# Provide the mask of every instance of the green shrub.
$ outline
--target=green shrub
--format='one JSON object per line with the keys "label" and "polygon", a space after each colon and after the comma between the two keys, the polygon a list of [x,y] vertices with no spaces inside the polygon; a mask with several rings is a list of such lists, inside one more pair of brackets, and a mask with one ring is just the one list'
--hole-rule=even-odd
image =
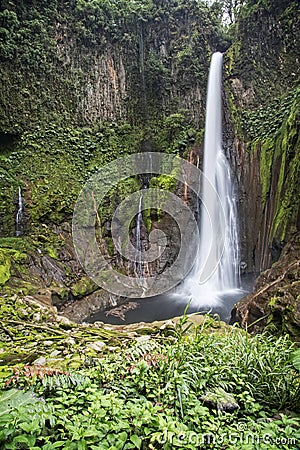
{"label": "green shrub", "polygon": [[[6,391],[0,398],[1,442],[4,449],[18,448],[51,450],[55,448],[70,449],[172,449],[176,448],[193,449],[201,448],[206,449],[284,449],[295,448],[299,439],[299,416],[288,416],[281,412],[285,407],[300,412],[299,372],[292,366],[291,357],[295,355],[293,346],[285,336],[278,339],[264,334],[251,337],[244,331],[222,326],[210,318],[206,318],[200,326],[192,327],[184,317],[177,325],[164,327],[158,334],[130,338],[98,355],[91,368],[81,368],[78,372],[28,380],[18,380],[25,390],[26,382],[31,391]],[[239,404],[235,411],[228,412],[219,406],[206,404],[204,399],[209,392],[232,399]],[[27,412],[16,404],[10,404],[8,413],[1,414],[1,398],[5,399],[9,394],[24,396],[24,401],[33,402]]]}

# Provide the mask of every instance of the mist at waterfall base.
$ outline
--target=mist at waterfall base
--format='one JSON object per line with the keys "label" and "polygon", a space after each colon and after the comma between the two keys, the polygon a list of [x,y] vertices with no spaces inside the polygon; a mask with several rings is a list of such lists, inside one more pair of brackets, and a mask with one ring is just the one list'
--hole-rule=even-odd
{"label": "mist at waterfall base", "polygon": [[[232,180],[231,169],[222,147],[222,70],[223,56],[220,52],[212,55],[208,82],[204,148],[203,172],[208,183],[203,183],[201,200],[200,229],[200,239],[196,261],[192,270],[185,280],[171,292],[153,297],[142,299],[132,299],[134,307],[126,312],[125,323],[133,323],[142,321],[149,322],[156,320],[163,320],[182,315],[188,304],[187,313],[199,312],[217,314],[222,320],[229,322],[232,306],[247,293],[254,280],[252,276],[244,277],[242,290],[239,271],[240,260],[238,234],[238,222],[234,184]],[[96,313],[86,320],[90,322],[101,321],[117,325],[125,322],[118,317],[116,310],[116,315],[105,312]],[[140,227],[141,215],[137,217],[137,235]],[[142,271],[138,263],[135,271],[136,275]],[[140,248],[137,241],[137,248]]]}

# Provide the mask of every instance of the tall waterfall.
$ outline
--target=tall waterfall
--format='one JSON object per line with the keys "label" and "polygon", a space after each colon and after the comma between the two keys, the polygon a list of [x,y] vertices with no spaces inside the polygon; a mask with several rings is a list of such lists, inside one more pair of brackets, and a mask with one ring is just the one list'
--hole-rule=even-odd
{"label": "tall waterfall", "polygon": [[135,245],[137,251],[136,256],[136,260],[134,264],[134,270],[136,277],[141,277],[144,275],[143,264],[140,253],[142,251],[141,232],[142,227],[143,223],[142,208],[142,204],[143,196],[142,191],[139,199],[138,212],[136,224],[136,237],[135,235],[136,240]]}
{"label": "tall waterfall", "polygon": [[[184,293],[200,306],[217,306],[223,296],[239,288],[239,258],[238,225],[234,186],[231,177],[230,166],[224,154],[222,146],[222,64],[223,56],[220,52],[212,55],[208,84],[205,132],[204,151],[203,172],[209,183],[204,182],[202,188],[202,200],[200,220],[200,243],[198,252],[197,261],[190,275],[185,281],[183,287]],[[203,275],[203,268],[209,257],[208,266],[213,268],[206,279],[202,283]],[[223,238],[213,239],[212,226],[218,229],[218,236]],[[212,188],[218,195],[211,196]]]}
{"label": "tall waterfall", "polygon": [[23,220],[24,206],[24,202],[22,196],[21,188],[19,185],[18,192],[18,208],[16,216],[16,235],[17,237],[22,235],[23,233]]}

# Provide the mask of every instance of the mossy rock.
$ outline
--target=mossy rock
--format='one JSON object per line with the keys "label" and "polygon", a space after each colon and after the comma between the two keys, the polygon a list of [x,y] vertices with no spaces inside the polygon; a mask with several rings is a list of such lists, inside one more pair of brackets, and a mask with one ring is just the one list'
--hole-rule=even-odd
{"label": "mossy rock", "polygon": [[11,273],[10,272],[11,266],[10,259],[3,250],[0,250],[0,286],[3,286],[10,278]]}
{"label": "mossy rock", "polygon": [[237,402],[232,394],[226,392],[221,388],[214,391],[205,393],[200,399],[207,406],[220,411],[225,411],[231,413],[240,408]]}
{"label": "mossy rock", "polygon": [[0,286],[4,286],[9,280],[11,276],[12,270],[12,263],[15,265],[21,265],[25,263],[27,259],[27,255],[16,250],[4,248],[0,248]]}
{"label": "mossy rock", "polygon": [[96,290],[100,288],[93,282],[91,278],[87,277],[82,277],[81,279],[71,286],[70,291],[73,296],[74,297],[78,299],[82,298],[96,291]]}
{"label": "mossy rock", "polygon": [[284,334],[288,333],[293,341],[299,342],[300,328],[300,297],[299,293],[300,285],[300,264],[299,260],[300,252],[300,233],[297,233],[285,247],[279,260],[269,269],[261,273],[256,282],[255,291],[249,294],[235,305],[233,309],[231,322],[238,322],[243,326],[247,328],[249,332],[255,333],[260,332],[267,328],[273,333]]}

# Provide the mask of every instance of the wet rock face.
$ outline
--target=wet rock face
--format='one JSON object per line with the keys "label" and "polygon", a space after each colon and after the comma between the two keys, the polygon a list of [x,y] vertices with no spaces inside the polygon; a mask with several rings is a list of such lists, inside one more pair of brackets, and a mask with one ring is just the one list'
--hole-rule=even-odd
{"label": "wet rock face", "polygon": [[[59,115],[68,123],[73,122],[89,124],[95,121],[129,119],[135,122],[154,113],[158,109],[167,113],[177,112],[179,108],[185,108],[191,119],[202,124],[204,117],[206,76],[211,48],[216,48],[220,39],[216,21],[205,9],[167,1],[150,3],[140,2],[139,8],[134,1],[114,12],[113,4],[97,5],[97,14],[91,15],[89,1],[76,6],[64,2],[59,4],[51,0],[46,8],[30,5],[20,5],[13,1],[4,6],[3,22],[4,29],[16,46],[11,48],[7,40],[1,51],[3,70],[0,75],[3,86],[3,94],[0,100],[1,125],[5,131],[29,127],[40,122],[41,118],[47,122]],[[40,23],[47,23],[42,32],[33,32],[25,18],[34,15]],[[21,43],[17,38],[19,30],[25,30],[32,45],[28,46],[27,42]],[[26,58],[12,57],[15,53],[24,56],[26,50]],[[4,17],[15,17],[15,24]],[[47,106],[44,100],[47,93]],[[36,60],[37,51],[40,59]]]}
{"label": "wet rock face", "polygon": [[231,115],[232,123],[225,117],[226,139],[228,150],[238,183],[241,248],[241,259],[246,262],[248,272],[259,272],[268,268],[280,255],[282,242],[286,243],[294,232],[299,229],[299,173],[299,157],[296,152],[299,147],[298,113],[297,101],[298,67],[294,66],[298,58],[299,27],[297,23],[298,4],[294,1],[284,1],[270,0],[254,7],[248,4],[247,13],[239,18],[238,34],[235,41],[225,54],[227,102],[224,115]]}
{"label": "wet rock face", "polygon": [[125,301],[117,296],[113,296],[93,282],[83,271],[76,256],[72,241],[71,229],[67,224],[63,224],[59,227],[52,227],[52,237],[59,235],[61,239],[59,248],[49,250],[50,240],[37,248],[29,250],[25,253],[9,248],[0,249],[0,292],[6,294],[15,293],[25,295],[29,295],[40,304],[54,309],[73,321],[80,322],[85,318],[96,311],[105,309],[119,304]]}
{"label": "wet rock face", "polygon": [[94,313],[108,309],[115,305],[119,305],[126,301],[126,299],[121,297],[113,296],[106,291],[100,288],[98,288],[95,292],[85,295],[80,299],[74,301],[70,301],[65,304],[59,311],[63,316],[68,318],[75,322],[80,323],[90,316]]}
{"label": "wet rock face", "polygon": [[267,138],[263,137],[258,141],[246,144],[236,139],[236,150],[240,163],[238,168],[239,174],[239,201],[242,259],[246,261],[249,271],[258,272],[267,268],[278,259],[284,245],[295,231],[300,229],[297,219],[299,208],[299,177],[300,165],[297,150],[299,143],[297,136],[297,112],[292,108],[276,136]]}
{"label": "wet rock face", "polygon": [[300,233],[296,233],[284,248],[281,256],[278,262],[274,263],[272,267],[261,274],[258,278],[253,292],[236,304],[232,312],[231,323],[238,322],[244,327],[254,333],[263,331],[267,327],[276,331],[287,333],[296,341],[300,341],[300,237]]}

